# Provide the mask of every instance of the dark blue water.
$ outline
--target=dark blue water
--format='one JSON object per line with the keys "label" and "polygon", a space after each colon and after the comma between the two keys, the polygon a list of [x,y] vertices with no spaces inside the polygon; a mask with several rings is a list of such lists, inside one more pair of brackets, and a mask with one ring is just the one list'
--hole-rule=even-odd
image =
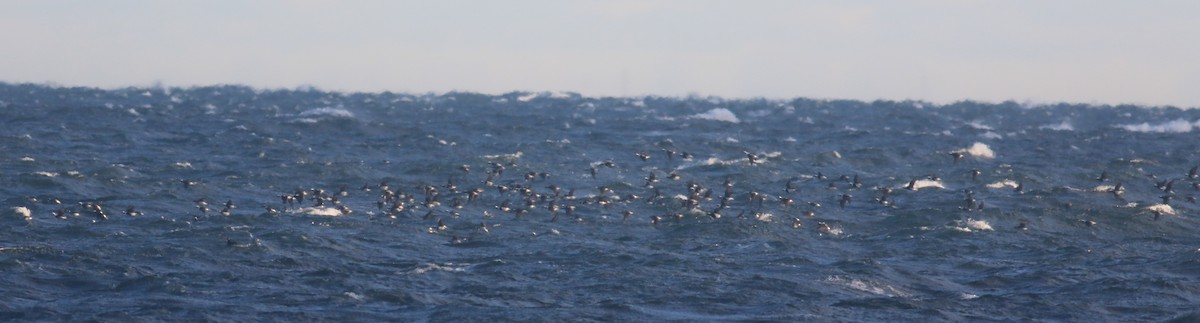
{"label": "dark blue water", "polygon": [[728,100],[717,98],[590,98],[568,93],[448,94],[340,93],[311,90],[259,90],[243,87],[93,89],[1,84],[0,93],[0,271],[0,317],[14,320],[119,321],[154,319],[324,321],[446,321],[835,320],[839,321],[1012,320],[1111,321],[1196,320],[1200,293],[1199,183],[1188,171],[1200,163],[1200,110],[1163,107],[958,103],[941,106],[918,102],[810,100]]}

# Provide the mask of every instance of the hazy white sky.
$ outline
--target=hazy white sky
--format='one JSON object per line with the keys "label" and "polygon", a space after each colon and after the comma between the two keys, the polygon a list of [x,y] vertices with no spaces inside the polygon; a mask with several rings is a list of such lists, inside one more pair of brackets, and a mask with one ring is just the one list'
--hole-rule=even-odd
{"label": "hazy white sky", "polygon": [[727,97],[886,99],[918,99],[944,103],[957,100],[1164,104],[1200,107],[1200,1],[980,1],[958,0],[898,1],[572,1],[556,0],[534,1],[34,1],[0,0],[0,81],[112,87],[154,84],[186,86],[232,83],[271,88],[311,85],[330,90],[432,92],[456,90],[495,93],[514,91],[573,91],[588,95],[717,95]]}

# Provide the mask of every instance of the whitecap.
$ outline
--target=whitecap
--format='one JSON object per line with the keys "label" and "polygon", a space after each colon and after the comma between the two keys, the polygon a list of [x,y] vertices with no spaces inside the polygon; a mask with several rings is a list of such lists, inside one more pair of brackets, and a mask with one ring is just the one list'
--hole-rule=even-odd
{"label": "whitecap", "polygon": [[1073,131],[1075,130],[1072,124],[1068,121],[1065,120],[1060,123],[1052,125],[1044,125],[1038,128],[1042,129],[1058,131]]}
{"label": "whitecap", "polygon": [[531,93],[517,97],[517,100],[521,102],[527,102],[539,97],[540,94],[536,93]]}
{"label": "whitecap", "polygon": [[189,162],[177,162],[172,165],[178,168],[193,168],[192,164]]}
{"label": "whitecap", "polygon": [[676,170],[683,170],[699,166],[729,165],[736,164],[740,162],[744,162],[748,163],[748,160],[745,158],[740,158],[724,160],[716,157],[711,157],[701,160],[695,160],[691,162],[685,163],[677,167]]}
{"label": "whitecap", "polygon": [[729,110],[725,108],[715,108],[706,112],[698,114],[691,116],[691,118],[711,120],[728,122],[735,123],[739,123],[740,121],[736,116],[736,115]]}
{"label": "whitecap", "polygon": [[433,263],[426,263],[419,266],[408,272],[411,274],[423,274],[432,271],[457,272],[465,272],[465,266],[461,265],[456,265],[452,263],[445,263],[441,265]]}
{"label": "whitecap", "polygon": [[59,175],[58,173],[42,171],[37,171],[39,172],[35,172],[32,174],[39,175],[49,177],[56,177]]}
{"label": "whitecap", "polygon": [[344,214],[336,208],[332,207],[303,207],[301,208],[292,210],[288,210],[292,213],[297,214],[302,214],[316,216],[325,216],[334,217],[341,216]]}
{"label": "whitecap", "polygon": [[1167,204],[1156,204],[1145,208],[1146,210],[1164,215],[1171,215],[1173,216],[1177,214],[1174,208]]}
{"label": "whitecap", "polygon": [[992,189],[1012,188],[1014,189],[1019,186],[1019,183],[1008,179],[1003,180],[992,183],[988,184],[985,186]]}
{"label": "whitecap", "polygon": [[[920,179],[910,182],[913,184],[911,189],[915,190],[919,190],[925,188],[929,188],[946,189],[942,182],[937,180],[924,179]],[[899,187],[908,188],[909,183],[905,183]]]}
{"label": "whitecap", "polygon": [[31,211],[27,208],[22,206],[17,206],[19,207],[14,207],[12,208],[13,214],[18,216],[27,221],[32,219],[32,215]]}
{"label": "whitecap", "polygon": [[771,114],[771,111],[767,110],[755,110],[749,112],[748,115],[749,116],[753,118],[759,118],[767,116]]}
{"label": "whitecap", "polygon": [[501,159],[514,160],[519,159],[523,156],[523,152],[519,151],[511,154],[505,154],[487,155],[481,156],[485,159]]}
{"label": "whitecap", "polygon": [[993,130],[993,128],[987,125],[983,124],[978,121],[972,121],[965,124],[975,129],[982,130]]}
{"label": "whitecap", "polygon": [[990,159],[995,158],[995,154],[993,150],[991,150],[989,146],[983,143],[975,142],[972,146],[962,149],[954,151],[958,153],[965,153],[976,157]]}
{"label": "whitecap", "polygon": [[911,294],[900,289],[886,284],[838,276],[829,276],[824,280],[825,282],[849,288],[855,290],[881,296],[892,297],[910,297]]}
{"label": "whitecap", "polygon": [[994,132],[990,131],[989,131],[979,135],[982,137],[988,139],[1001,139],[1004,137],[1003,136]]}
{"label": "whitecap", "polygon": [[1191,122],[1181,119],[1177,119],[1175,120],[1153,125],[1147,123],[1122,125],[1116,126],[1128,131],[1135,132],[1166,133],[1184,133],[1189,132],[1194,128],[1200,127],[1200,120]]}
{"label": "whitecap", "polygon": [[324,116],[328,117],[341,118],[352,118],[355,116],[349,111],[344,109],[336,108],[324,107],[322,108],[316,108],[301,112],[298,116],[303,117]]}
{"label": "whitecap", "polygon": [[25,162],[34,162],[35,160],[34,158],[26,156],[22,157],[18,160]]}
{"label": "whitecap", "polygon": [[969,218],[965,221],[965,226],[973,230],[980,231],[993,231],[993,227],[987,221],[983,220],[977,220]]}

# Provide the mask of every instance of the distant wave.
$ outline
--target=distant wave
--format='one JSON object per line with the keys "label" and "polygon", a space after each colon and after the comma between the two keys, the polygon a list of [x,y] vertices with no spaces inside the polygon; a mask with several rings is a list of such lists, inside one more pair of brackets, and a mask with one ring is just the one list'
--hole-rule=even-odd
{"label": "distant wave", "polygon": [[1145,122],[1138,124],[1132,124],[1120,125],[1117,127],[1133,132],[1158,133],[1185,133],[1190,132],[1196,128],[1200,128],[1200,120],[1189,122],[1183,119],[1177,119],[1172,121],[1156,124],[1152,124]]}

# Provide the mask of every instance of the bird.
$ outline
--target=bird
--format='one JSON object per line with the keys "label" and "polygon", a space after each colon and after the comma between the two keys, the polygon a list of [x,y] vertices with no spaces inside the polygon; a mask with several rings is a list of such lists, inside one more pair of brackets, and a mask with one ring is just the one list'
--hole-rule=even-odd
{"label": "bird", "polygon": [[651,158],[651,156],[642,152],[636,152],[635,155],[637,157],[641,160],[645,162],[645,161],[649,161]]}

